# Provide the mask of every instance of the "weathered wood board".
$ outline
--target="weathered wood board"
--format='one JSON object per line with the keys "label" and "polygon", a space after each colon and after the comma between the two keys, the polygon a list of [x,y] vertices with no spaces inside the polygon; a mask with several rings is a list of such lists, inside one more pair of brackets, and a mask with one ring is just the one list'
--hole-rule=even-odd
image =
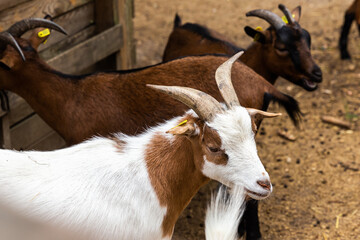
{"label": "weathered wood board", "polygon": [[[53,21],[64,27],[69,35],[64,35],[53,31],[47,43],[40,46],[39,51],[40,56],[58,71],[71,74],[76,74],[87,69],[106,57],[116,53],[116,57],[111,59],[118,61],[113,65],[119,68],[129,68],[135,61],[134,56],[127,57],[127,53],[134,53],[134,44],[124,43],[124,34],[128,35],[125,39],[132,41],[133,0],[0,0],[0,31],[4,30],[17,21],[29,17],[43,17],[47,14],[53,17]],[[4,148],[49,150],[64,147],[66,142],[46,124],[23,99],[13,93],[9,93],[11,111],[7,113],[0,111],[0,143]],[[101,11],[94,8],[97,6],[101,7]],[[27,37],[29,32],[22,37]]]}

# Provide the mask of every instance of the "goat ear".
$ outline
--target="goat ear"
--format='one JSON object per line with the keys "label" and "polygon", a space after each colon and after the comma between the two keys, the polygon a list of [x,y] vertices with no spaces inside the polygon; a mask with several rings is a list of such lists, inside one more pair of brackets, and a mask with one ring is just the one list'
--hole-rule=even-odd
{"label": "goat ear", "polygon": [[173,26],[174,29],[181,26],[182,22],[182,21],[179,15],[176,13],[174,20],[174,28]]}
{"label": "goat ear", "polygon": [[263,44],[265,43],[266,39],[265,35],[260,31],[258,31],[248,26],[247,25],[244,29],[246,34],[252,38],[256,41],[257,41]]}
{"label": "goat ear", "polygon": [[12,57],[7,56],[3,57],[0,61],[0,67],[5,70],[11,70],[15,65],[19,64],[20,60],[22,63],[22,59],[17,57]]}
{"label": "goat ear", "polygon": [[34,30],[28,40],[29,40],[32,47],[36,50],[38,50],[38,48],[41,43],[45,43],[50,35],[50,29],[46,28],[38,28]]}
{"label": "goat ear", "polygon": [[0,62],[0,68],[8,71],[12,69],[8,66],[8,65],[1,61]]}
{"label": "goat ear", "polygon": [[291,11],[293,12],[291,12],[296,22],[299,22],[301,15],[301,6],[297,6],[296,8]]}
{"label": "goat ear", "polygon": [[169,133],[175,135],[181,135],[190,136],[194,134],[196,130],[196,128],[194,123],[195,122],[186,120],[180,123],[176,126],[168,130],[166,133]]}
{"label": "goat ear", "polygon": [[272,118],[283,115],[280,113],[272,113],[263,111],[256,109],[251,108],[247,108],[247,110],[249,113],[252,119],[256,122],[260,121],[265,118]]}

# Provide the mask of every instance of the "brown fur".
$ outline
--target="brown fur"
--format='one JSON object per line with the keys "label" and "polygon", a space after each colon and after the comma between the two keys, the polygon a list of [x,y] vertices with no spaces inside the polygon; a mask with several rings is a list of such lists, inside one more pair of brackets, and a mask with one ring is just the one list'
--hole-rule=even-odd
{"label": "brown fur", "polygon": [[[205,125],[204,130],[204,136],[202,140],[204,144],[202,148],[202,151],[212,155],[213,157],[207,160],[214,163],[218,165],[226,165],[227,163],[228,157],[220,147],[222,146],[221,139],[219,135],[218,135],[216,131]],[[211,152],[210,148],[219,150],[215,152]]]}
{"label": "brown fur", "polygon": [[[142,70],[126,73],[98,73],[87,76],[75,78],[58,74],[40,59],[36,51],[32,51],[27,40],[17,39],[23,50],[27,60],[23,62],[15,50],[8,46],[4,53],[3,59],[13,59],[16,63],[10,71],[0,67],[0,88],[9,90],[16,93],[25,99],[35,111],[71,145],[82,141],[95,135],[107,136],[111,133],[120,132],[131,135],[140,133],[147,127],[182,114],[187,108],[184,104],[172,99],[166,95],[146,87],[146,84],[174,85],[191,87],[207,93],[215,97],[218,101],[223,101],[214,79],[215,71],[228,58],[215,56],[193,57],[188,57],[153,66]],[[249,68],[239,62],[233,64],[232,75],[232,80],[242,106],[261,109],[263,105],[264,94],[269,93],[280,98],[288,99],[280,92]]]}
{"label": "brown fur", "polygon": [[355,14],[355,20],[358,25],[360,25],[360,0],[355,0],[349,8],[347,9],[346,14]]}
{"label": "brown fur", "polygon": [[[284,55],[278,53],[275,48],[276,36],[275,32],[272,28],[262,32],[264,33],[265,39],[265,43],[254,42],[245,52],[240,58],[240,60],[259,74],[272,84],[274,84],[279,75],[280,76],[288,80],[300,85],[303,78],[310,78],[316,65],[310,53],[310,50],[305,42],[302,38],[296,43],[297,47],[301,54],[300,58],[301,60],[302,70],[296,69],[289,55],[284,56]],[[214,31],[205,27],[209,32],[212,38],[217,39],[215,40],[206,38],[197,33],[187,29],[184,29],[183,26],[176,26],[170,35],[163,56],[163,61],[167,61],[185,56],[189,56],[209,54],[219,54],[234,55],[240,48],[230,42],[218,34],[213,34]]]}
{"label": "brown fur", "polygon": [[[220,53],[232,55],[237,53],[222,42],[215,42],[208,39],[204,38],[198,34],[181,28],[175,28],[169,37],[169,39],[163,55],[163,61],[167,61],[175,59],[180,57],[187,56],[202,55],[212,53]],[[211,49],[211,51],[208,50]]]}
{"label": "brown fur", "polygon": [[205,126],[203,121],[188,115],[180,121],[187,119],[190,124],[195,124],[195,128],[199,129],[199,135],[193,135],[193,133],[184,133],[184,135],[174,135],[174,141],[170,143],[169,139],[165,137],[162,133],[155,135],[146,149],[146,154],[145,158],[151,183],[159,199],[161,206],[167,207],[167,212],[162,225],[164,236],[170,236],[173,232],[176,221],[181,213],[199,189],[202,186],[208,182],[209,178],[205,177],[201,172],[205,155],[208,161],[223,165],[227,163],[221,151],[217,153],[213,153],[208,150],[209,146],[217,148],[221,148],[221,140],[217,133],[206,125]]}

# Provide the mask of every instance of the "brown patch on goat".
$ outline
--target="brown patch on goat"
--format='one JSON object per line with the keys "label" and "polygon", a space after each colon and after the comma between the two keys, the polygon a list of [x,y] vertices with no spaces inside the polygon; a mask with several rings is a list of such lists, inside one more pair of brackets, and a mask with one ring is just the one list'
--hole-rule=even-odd
{"label": "brown patch on goat", "polygon": [[108,138],[114,142],[114,145],[117,150],[119,153],[123,153],[123,150],[125,146],[126,142],[120,139],[115,136],[111,136],[113,137]]}
{"label": "brown patch on goat", "polygon": [[357,24],[360,25],[360,2],[359,0],[355,0],[350,7],[346,10],[346,14],[355,14],[355,19]]}
{"label": "brown patch on goat", "polygon": [[206,125],[205,125],[204,129],[203,138],[202,140],[204,144],[202,144],[203,152],[205,153],[207,161],[211,162],[218,165],[226,165],[228,161],[228,158],[224,151],[221,149],[222,143],[221,139],[218,133],[214,130]]}
{"label": "brown patch on goat", "polygon": [[171,236],[176,222],[181,213],[189,203],[193,196],[196,194],[200,187],[207,183],[210,180],[202,174],[200,170],[202,168],[203,160],[199,136],[189,137],[177,135],[172,142],[162,133],[157,133],[151,140],[146,149],[145,159],[151,183],[159,199],[160,205],[167,208],[167,212],[163,220],[162,226],[163,232],[163,236]]}
{"label": "brown patch on goat", "polygon": [[253,118],[251,120],[252,130],[254,133],[256,137],[256,135],[258,130],[257,125],[261,125],[260,124],[261,120],[260,119],[258,124],[256,124],[256,123]]}
{"label": "brown patch on goat", "polygon": [[[186,56],[200,55],[212,53],[226,53],[230,51],[235,52],[225,44],[221,42],[215,42],[206,38],[205,38],[198,34],[181,28],[176,28],[169,37],[169,39],[163,55],[163,61],[168,61],[179,57]],[[215,34],[215,35],[220,37],[220,34]],[[213,51],[209,52],[209,50],[210,49]],[[212,30],[211,33],[215,33]]]}

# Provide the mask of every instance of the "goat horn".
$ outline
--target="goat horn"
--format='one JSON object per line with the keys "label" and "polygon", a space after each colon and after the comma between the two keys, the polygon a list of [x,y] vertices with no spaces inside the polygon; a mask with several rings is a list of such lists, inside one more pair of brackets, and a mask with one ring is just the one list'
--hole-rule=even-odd
{"label": "goat horn", "polygon": [[244,51],[240,51],[218,67],[216,71],[215,76],[216,82],[220,92],[228,108],[230,108],[236,106],[240,106],[240,102],[239,101],[236,93],[233,86],[231,78],[231,71],[233,63],[244,53]]}
{"label": "goat horn", "polygon": [[[10,33],[6,32],[2,32],[1,34],[0,32],[0,41],[4,42],[11,45],[11,46],[15,48],[15,49],[19,54],[23,60],[24,61],[25,61],[25,57],[20,47],[14,38]],[[0,43],[0,45],[4,45],[2,44]]]}
{"label": "goat horn", "polygon": [[60,32],[67,35],[66,31],[60,26],[57,24],[49,20],[40,18],[29,18],[20,21],[12,25],[7,31],[8,32],[15,37],[19,37],[29,30],[36,28],[41,27],[49,28]]}
{"label": "goat horn", "polygon": [[262,116],[262,118],[272,118],[283,115],[280,113],[273,113],[260,110],[252,108],[246,108],[248,112],[251,115],[249,116],[254,116],[258,114]]}
{"label": "goat horn", "polygon": [[216,99],[209,95],[201,91],[194,89],[186,87],[172,86],[167,86],[155,85],[147,84],[148,87],[158,90],[169,95],[175,99],[178,100],[186,105],[190,108],[193,109],[200,118],[205,121],[211,121],[217,113],[223,112],[223,109],[220,103]]}
{"label": "goat horn", "polygon": [[262,9],[259,9],[251,11],[247,13],[246,12],[246,16],[255,16],[261,18],[265,20],[272,25],[275,29],[276,30],[278,30],[285,25],[285,24],[279,16],[272,12],[267,10]]}
{"label": "goat horn", "polygon": [[292,16],[292,14],[286,6],[282,4],[279,4],[278,8],[279,6],[279,8],[284,14],[287,19],[289,24],[293,24],[295,21],[295,20]]}

